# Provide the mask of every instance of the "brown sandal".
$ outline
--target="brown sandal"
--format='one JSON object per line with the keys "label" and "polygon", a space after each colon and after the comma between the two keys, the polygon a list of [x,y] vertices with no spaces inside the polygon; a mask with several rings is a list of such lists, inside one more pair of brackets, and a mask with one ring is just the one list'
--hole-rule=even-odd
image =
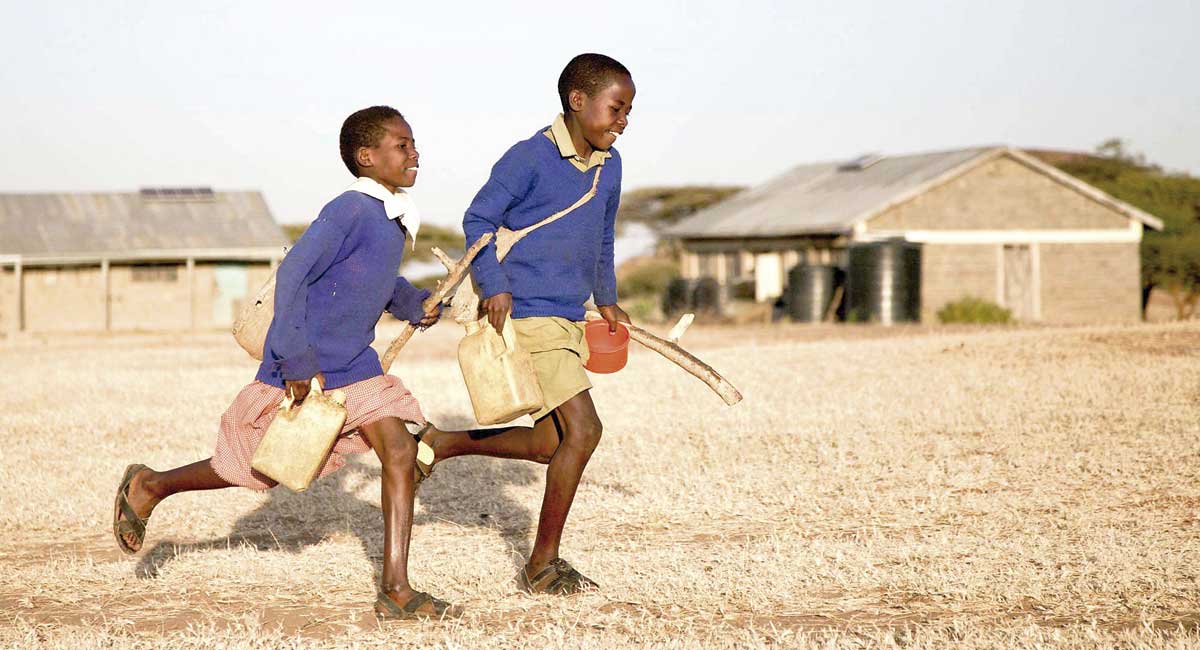
{"label": "brown sandal", "polygon": [[[403,606],[399,605],[384,592],[379,591],[374,607],[375,614],[378,620],[407,620],[460,618],[463,614],[463,609],[423,592],[417,592]],[[433,612],[427,612],[417,611],[428,603],[432,605]]]}
{"label": "brown sandal", "polygon": [[434,453],[431,446],[426,443],[422,440],[423,437],[433,425],[432,423],[426,423],[417,433],[413,435],[417,442],[417,453],[414,468],[414,489],[418,487],[425,479],[429,477],[433,470],[435,462]]}
{"label": "brown sandal", "polygon": [[[141,464],[130,464],[125,470],[117,491],[114,504],[113,525],[113,532],[119,547],[125,554],[134,555],[143,547],[149,517],[143,518],[139,517],[128,501],[128,491],[133,478],[141,471],[150,468]],[[131,533],[135,536],[138,545],[137,549],[132,548],[123,536]]]}
{"label": "brown sandal", "polygon": [[543,594],[568,595],[599,589],[599,584],[575,570],[567,561],[557,558],[531,578],[524,567],[517,576],[518,585],[522,590],[532,594],[539,593]]}

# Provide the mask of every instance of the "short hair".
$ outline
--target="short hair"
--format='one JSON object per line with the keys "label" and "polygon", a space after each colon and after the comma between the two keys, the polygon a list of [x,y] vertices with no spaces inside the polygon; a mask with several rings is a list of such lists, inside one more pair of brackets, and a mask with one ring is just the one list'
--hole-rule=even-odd
{"label": "short hair", "polygon": [[348,116],[342,125],[339,138],[341,158],[348,169],[353,175],[358,176],[359,172],[355,158],[357,150],[362,147],[373,147],[379,144],[385,133],[384,123],[393,118],[404,119],[403,115],[393,107],[380,105],[359,110]]}
{"label": "short hair", "polygon": [[569,114],[569,92],[578,89],[592,97],[604,88],[606,84],[620,76],[632,78],[631,73],[624,65],[612,58],[602,54],[592,53],[585,53],[576,56],[567,64],[560,75],[558,82],[558,91],[564,114]]}

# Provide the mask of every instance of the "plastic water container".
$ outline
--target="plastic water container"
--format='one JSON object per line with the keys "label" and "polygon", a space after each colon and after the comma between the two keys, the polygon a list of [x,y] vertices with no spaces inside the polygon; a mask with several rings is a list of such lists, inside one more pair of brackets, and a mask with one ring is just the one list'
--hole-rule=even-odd
{"label": "plastic water container", "polygon": [[630,335],[628,329],[622,324],[618,322],[616,333],[610,333],[607,321],[602,319],[589,321],[585,326],[585,336],[589,349],[589,357],[588,362],[584,364],[586,370],[596,373],[610,373],[618,371],[626,365]]}
{"label": "plastic water container", "polygon": [[526,414],[534,413],[543,407],[543,397],[529,353],[519,348],[511,319],[506,317],[502,335],[498,334],[485,318],[464,323],[467,333],[460,342],[458,352],[459,363],[470,398],[476,420],[483,425],[506,423]]}
{"label": "plastic water container", "polygon": [[312,379],[310,391],[300,406],[294,408],[291,396],[286,396],[252,458],[251,467],[295,492],[302,492],[309,486],[319,472],[341,432],[347,416],[345,406],[346,396],[343,390],[323,391],[317,379]]}

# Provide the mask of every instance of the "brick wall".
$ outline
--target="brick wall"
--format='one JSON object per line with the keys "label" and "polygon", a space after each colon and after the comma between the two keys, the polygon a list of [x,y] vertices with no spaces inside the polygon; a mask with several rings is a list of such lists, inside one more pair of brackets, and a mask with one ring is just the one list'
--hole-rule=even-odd
{"label": "brick wall", "polygon": [[1040,244],[1042,317],[1045,322],[1062,323],[1134,322],[1140,321],[1140,261],[1138,243],[1114,244]]}
{"label": "brick wall", "polygon": [[98,265],[93,267],[24,268],[25,330],[46,332],[81,331],[96,331],[104,329],[105,317],[104,290],[101,270]]}
{"label": "brick wall", "polygon": [[[197,262],[193,272],[194,290],[189,289],[186,264],[146,265],[112,264],[110,268],[109,324],[113,331],[185,330],[192,327],[192,318],[197,329],[229,328],[242,300],[217,300],[216,263]],[[105,305],[103,276],[99,264],[89,267],[24,267],[25,331],[59,332],[101,331],[105,329]],[[0,269],[0,334],[8,333],[15,324],[14,312],[16,292],[15,275],[11,269]],[[228,263],[245,268],[246,296],[253,296],[266,280],[270,272],[269,263]]]}
{"label": "brick wall", "polygon": [[890,210],[871,220],[867,225],[869,230],[941,230],[1090,229],[1127,229],[1129,221],[1125,216],[1028,167],[1012,158],[1002,156]]}
{"label": "brick wall", "polygon": [[189,290],[185,264],[165,264],[161,265],[112,265],[111,270],[111,325],[113,330],[171,330],[186,329],[190,327],[189,308]]}
{"label": "brick wall", "polygon": [[16,292],[15,273],[12,268],[0,269],[0,335],[8,334],[15,329],[15,304]]}
{"label": "brick wall", "polygon": [[994,244],[972,245],[945,245],[927,244],[922,247],[921,286],[921,321],[927,323],[938,323],[936,313],[948,303],[968,296],[997,302],[998,247]]}

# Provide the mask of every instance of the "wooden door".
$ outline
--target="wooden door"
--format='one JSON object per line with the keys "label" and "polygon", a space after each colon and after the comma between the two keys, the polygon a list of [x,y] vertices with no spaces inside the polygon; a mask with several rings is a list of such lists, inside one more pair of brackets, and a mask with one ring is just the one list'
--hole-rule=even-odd
{"label": "wooden door", "polygon": [[1026,244],[1004,245],[1004,304],[1012,313],[1014,319],[1020,321],[1031,321],[1035,319],[1034,300],[1034,283],[1033,260],[1030,246]]}

